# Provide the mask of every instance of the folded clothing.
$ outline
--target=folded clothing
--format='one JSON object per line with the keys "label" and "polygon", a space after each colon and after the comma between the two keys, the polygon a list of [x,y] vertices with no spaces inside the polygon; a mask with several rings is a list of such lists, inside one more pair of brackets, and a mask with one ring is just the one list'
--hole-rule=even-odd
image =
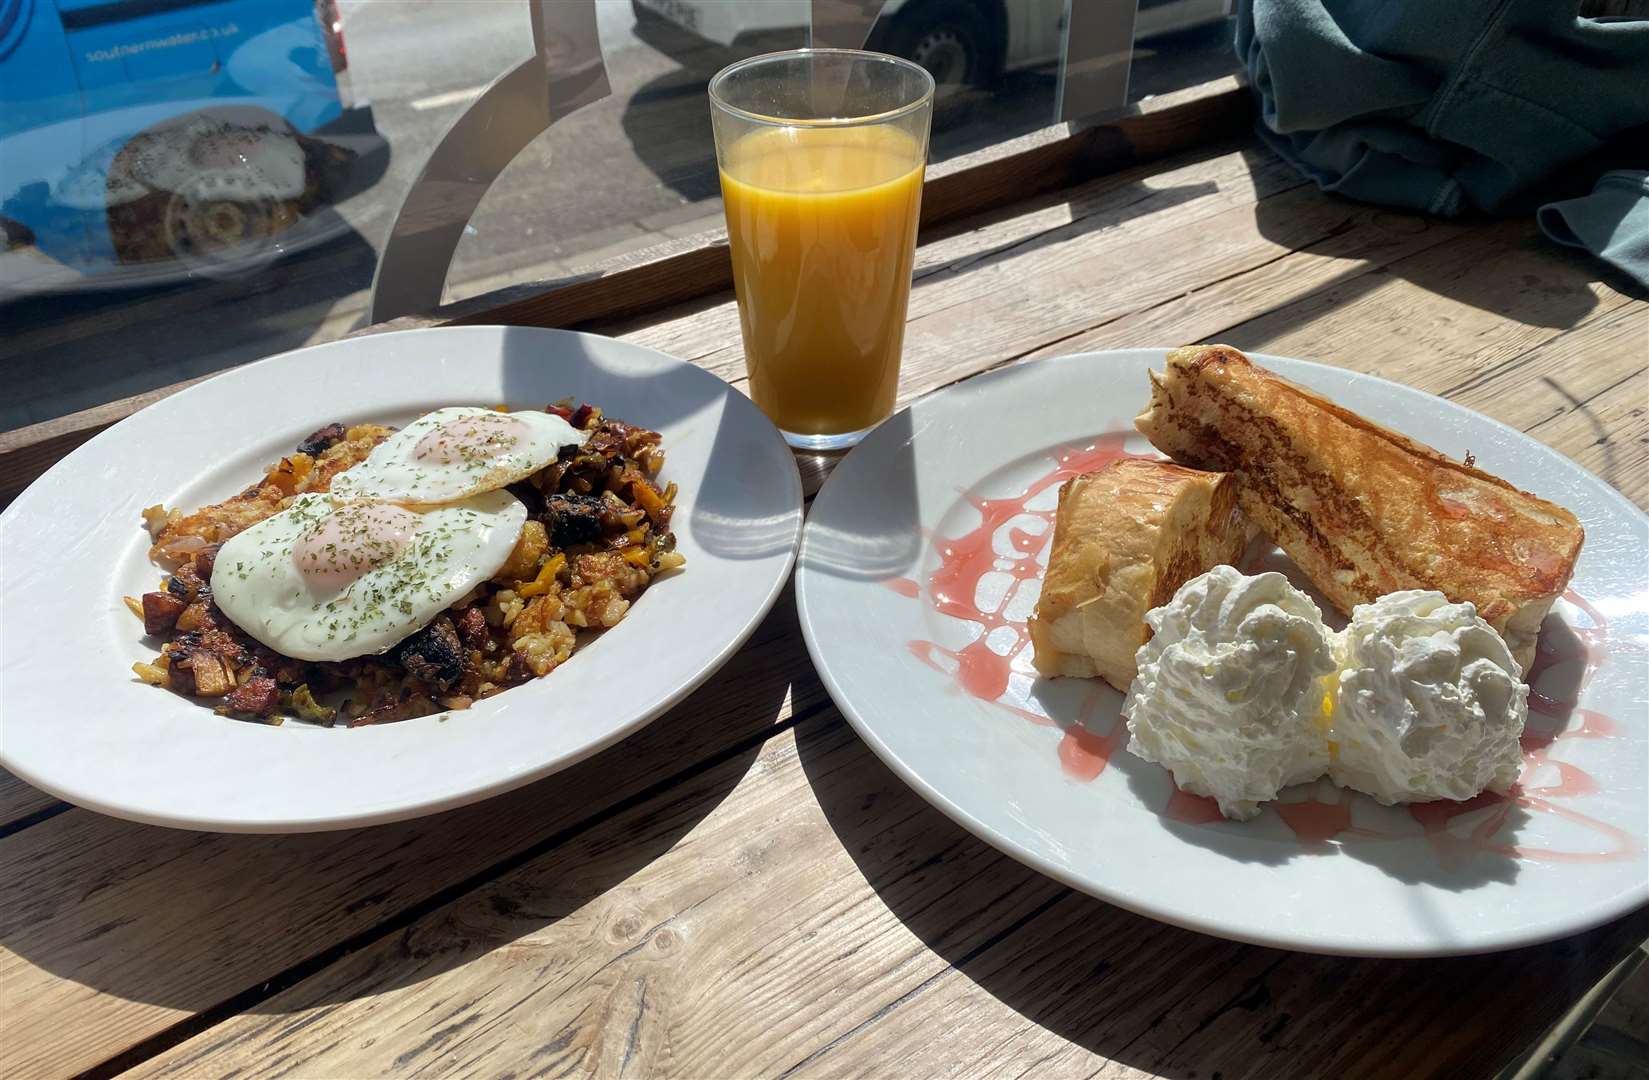
{"label": "folded clothing", "polygon": [[1527,213],[1546,198],[1582,194],[1600,169],[1577,164],[1609,150],[1613,139],[1649,121],[1649,20],[1577,19],[1574,4],[1551,0],[1452,0],[1448,4],[1370,0],[1240,0],[1235,45],[1261,103],[1260,134],[1278,153],[1324,188],[1361,200],[1452,216],[1474,211],[1502,214]]}
{"label": "folded clothing", "polygon": [[1546,236],[1559,243],[1585,249],[1629,276],[1649,290],[1649,171],[1618,170],[1603,174],[1590,195],[1549,203],[1538,210],[1537,219]]}

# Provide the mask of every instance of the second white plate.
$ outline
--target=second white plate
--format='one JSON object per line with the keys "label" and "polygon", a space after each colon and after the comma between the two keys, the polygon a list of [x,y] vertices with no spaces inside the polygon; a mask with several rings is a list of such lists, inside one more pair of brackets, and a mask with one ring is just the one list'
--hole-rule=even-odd
{"label": "second white plate", "polygon": [[1547,622],[1519,797],[1390,809],[1324,782],[1292,789],[1251,823],[1226,822],[1203,800],[1177,793],[1166,770],[1127,754],[1120,695],[1097,680],[1042,680],[1034,674],[1024,622],[1035,605],[1059,482],[1121,451],[1155,455],[1131,422],[1148,397],[1146,370],[1163,366],[1162,350],[1129,350],[1042,361],[979,377],[924,399],[881,426],[840,464],[812,507],[799,562],[797,592],[803,633],[829,692],[873,750],[931,803],[988,842],[1054,878],[1135,911],[1192,929],[1277,947],[1361,955],[1419,956],[1509,948],[1577,932],[1649,902],[1649,587],[1642,553],[1649,548],[1649,518],[1593,475],[1527,436],[1441,399],[1383,380],[1294,360],[1256,355],[1257,362],[1455,457],[1472,452],[1482,467],[1574,510],[1588,534],[1570,593]]}

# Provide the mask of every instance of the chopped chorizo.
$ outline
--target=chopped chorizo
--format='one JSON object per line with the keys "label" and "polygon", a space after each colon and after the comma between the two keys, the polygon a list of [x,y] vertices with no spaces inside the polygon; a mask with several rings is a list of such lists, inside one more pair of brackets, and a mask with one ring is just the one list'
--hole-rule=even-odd
{"label": "chopped chorizo", "polygon": [[272,714],[280,702],[280,691],[274,679],[267,676],[254,675],[244,684],[229,692],[225,698],[225,703],[232,711],[265,717]]}
{"label": "chopped chorizo", "polygon": [[192,562],[195,574],[209,586],[217,554],[221,548],[221,544],[213,544],[195,553]]}
{"label": "chopped chorizo", "polygon": [[474,606],[464,610],[457,623],[457,630],[460,638],[468,648],[485,651],[490,642],[487,624],[482,607]]}
{"label": "chopped chorizo", "polygon": [[142,603],[145,634],[156,635],[164,634],[175,626],[179,616],[188,606],[186,601],[168,592],[146,592],[142,597]]}

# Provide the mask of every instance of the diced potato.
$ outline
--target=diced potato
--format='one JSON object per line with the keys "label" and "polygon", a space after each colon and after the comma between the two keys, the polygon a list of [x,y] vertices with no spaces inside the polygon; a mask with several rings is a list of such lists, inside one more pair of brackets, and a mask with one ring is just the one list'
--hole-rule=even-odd
{"label": "diced potato", "polygon": [[230,692],[237,684],[228,665],[221,657],[198,649],[190,655],[190,666],[195,682],[195,695],[203,697],[220,697]]}
{"label": "diced potato", "polygon": [[186,606],[176,620],[175,626],[179,631],[186,632],[203,629],[208,629],[215,625],[210,619],[207,602],[197,601]]}
{"label": "diced potato", "polygon": [[532,580],[535,576],[548,549],[548,538],[546,529],[542,521],[530,520],[524,524],[515,546],[506,562],[493,579],[501,583]]}

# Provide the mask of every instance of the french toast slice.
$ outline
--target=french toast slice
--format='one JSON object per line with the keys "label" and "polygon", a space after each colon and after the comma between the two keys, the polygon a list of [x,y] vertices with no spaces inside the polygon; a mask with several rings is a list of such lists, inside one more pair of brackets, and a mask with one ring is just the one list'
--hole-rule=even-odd
{"label": "french toast slice", "polygon": [[1237,487],[1232,477],[1186,468],[1158,459],[1120,459],[1095,472],[1068,480],[1061,488],[1050,557],[1036,611],[1029,623],[1035,667],[1045,676],[1099,677],[1126,693],[1136,674],[1135,655],[1150,634],[1143,617],[1150,608],[1166,603],[1186,581],[1221,563],[1236,563],[1245,548],[1250,531],[1237,507]]}
{"label": "french toast slice", "polygon": [[1407,589],[1436,589],[1453,602],[1469,602],[1505,638],[1523,671],[1529,670],[1542,620],[1573,574],[1584,533],[1573,513],[1464,462],[1454,460],[1274,374],[1227,345],[1198,345],[1171,352],[1163,375],[1151,374],[1152,400],[1135,425],[1158,449],[1184,465],[1235,473],[1243,512],[1289,555],[1322,594],[1344,614],[1387,593]]}

